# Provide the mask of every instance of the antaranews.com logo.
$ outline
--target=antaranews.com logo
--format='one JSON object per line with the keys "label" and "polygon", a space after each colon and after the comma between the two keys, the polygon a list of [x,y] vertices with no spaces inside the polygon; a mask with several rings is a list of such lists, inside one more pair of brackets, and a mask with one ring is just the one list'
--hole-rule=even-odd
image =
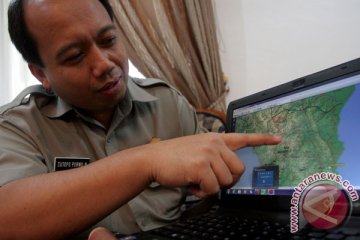
{"label": "antaranews.com logo", "polygon": [[352,202],[357,201],[359,197],[356,189],[352,186],[348,180],[342,180],[341,176],[337,174],[328,172],[322,172],[313,174],[304,179],[294,190],[295,190],[292,195],[290,211],[290,232],[293,233],[297,232],[303,228],[308,223],[314,227],[320,229],[332,229],[344,224],[351,214],[352,206]]}

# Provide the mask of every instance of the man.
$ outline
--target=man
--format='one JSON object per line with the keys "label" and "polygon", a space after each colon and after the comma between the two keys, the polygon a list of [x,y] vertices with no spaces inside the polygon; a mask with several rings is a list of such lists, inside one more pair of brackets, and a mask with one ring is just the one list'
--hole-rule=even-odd
{"label": "man", "polygon": [[187,102],[176,90],[159,80],[136,80],[128,77],[128,61],[125,50],[113,24],[111,7],[106,0],[14,0],[9,9],[9,30],[12,40],[27,62],[32,73],[41,83],[42,87],[32,87],[24,91],[12,103],[0,108],[0,239],[60,239],[69,237],[97,226],[102,226],[114,231],[129,233],[146,230],[166,224],[178,218],[185,192],[180,186],[188,186],[195,195],[204,197],[217,193],[220,188],[231,185],[243,172],[244,166],[234,153],[234,149],[250,145],[273,144],[279,143],[280,139],[266,135],[206,134],[188,136],[199,132],[194,112]]}

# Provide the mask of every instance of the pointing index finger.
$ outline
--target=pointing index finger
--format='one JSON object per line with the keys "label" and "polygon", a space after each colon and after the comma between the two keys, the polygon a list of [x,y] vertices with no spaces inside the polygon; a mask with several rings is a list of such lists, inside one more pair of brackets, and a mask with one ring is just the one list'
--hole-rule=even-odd
{"label": "pointing index finger", "polygon": [[234,150],[245,147],[250,146],[271,145],[279,144],[282,140],[281,137],[269,135],[270,134],[261,134],[251,133],[247,134],[243,133],[227,133],[222,136],[224,141],[229,148],[234,151]]}

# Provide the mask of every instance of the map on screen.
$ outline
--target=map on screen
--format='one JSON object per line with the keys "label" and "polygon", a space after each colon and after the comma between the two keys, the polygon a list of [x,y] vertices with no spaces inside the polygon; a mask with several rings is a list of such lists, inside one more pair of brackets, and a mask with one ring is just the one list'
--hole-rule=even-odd
{"label": "map on screen", "polygon": [[255,171],[248,171],[241,177],[240,186],[252,186],[255,182],[263,185],[269,182],[269,177],[273,174],[266,167],[273,168],[278,167],[278,187],[294,187],[306,177],[312,174],[322,172],[331,172],[339,174],[345,179],[351,180],[353,186],[360,186],[360,178],[356,169],[352,167],[360,156],[360,147],[355,140],[360,136],[360,125],[356,120],[360,119],[360,85],[353,85],[331,91],[278,105],[235,117],[235,132],[258,133],[268,133],[283,137],[282,143],[275,146],[266,146],[242,149],[237,152],[245,163],[247,169],[258,168],[265,165],[264,169],[257,170],[255,178],[254,175]]}

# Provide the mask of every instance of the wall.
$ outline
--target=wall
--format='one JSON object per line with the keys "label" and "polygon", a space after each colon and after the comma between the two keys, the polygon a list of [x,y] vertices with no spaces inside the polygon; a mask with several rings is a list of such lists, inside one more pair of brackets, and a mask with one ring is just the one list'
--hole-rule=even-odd
{"label": "wall", "polygon": [[360,0],[274,0],[270,1],[260,0],[213,0],[218,26],[221,59],[224,71],[229,78],[230,91],[227,97],[227,102],[306,75],[349,60],[360,57],[360,13]]}
{"label": "wall", "polygon": [[6,57],[8,56],[11,49],[9,48],[9,44],[6,43],[10,41],[8,35],[7,29],[7,25],[5,25],[5,22],[7,22],[7,12],[4,10],[7,9],[8,1],[9,0],[4,0],[0,1],[0,33],[1,31],[0,40],[0,70],[1,74],[0,81],[0,106],[7,102],[10,98],[10,91],[8,91],[10,88],[10,82],[6,80],[9,79],[10,75],[8,71],[4,71],[2,66],[6,66],[7,69],[8,67],[7,62],[10,60]]}

